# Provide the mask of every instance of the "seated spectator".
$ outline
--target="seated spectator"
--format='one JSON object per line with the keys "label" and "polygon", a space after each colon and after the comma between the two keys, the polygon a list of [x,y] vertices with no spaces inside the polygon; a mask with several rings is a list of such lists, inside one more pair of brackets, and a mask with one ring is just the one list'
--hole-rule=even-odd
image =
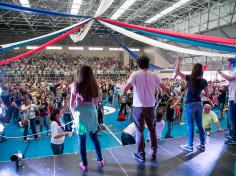
{"label": "seated spectator", "polygon": [[214,124],[218,125],[217,126],[217,130],[219,131],[222,131],[222,129],[219,122],[218,118],[215,112],[211,110],[211,106],[210,104],[206,104],[204,105],[203,116],[203,120],[202,118],[203,123],[203,127],[209,136],[213,123]]}

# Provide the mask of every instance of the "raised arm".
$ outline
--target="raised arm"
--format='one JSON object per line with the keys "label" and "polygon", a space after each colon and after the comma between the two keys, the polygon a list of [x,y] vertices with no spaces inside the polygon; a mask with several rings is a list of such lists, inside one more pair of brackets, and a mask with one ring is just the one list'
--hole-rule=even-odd
{"label": "raised arm", "polygon": [[218,70],[219,75],[221,75],[225,80],[230,81],[234,81],[236,78],[225,74],[220,70]]}
{"label": "raised arm", "polygon": [[73,85],[71,85],[71,89],[70,100],[70,110],[72,114],[74,110],[74,108],[76,96],[74,93],[74,89]]}
{"label": "raised arm", "polygon": [[186,79],[186,75],[181,72],[180,69],[180,63],[182,58],[179,56],[177,57],[177,61],[175,69],[176,75],[180,76],[181,78],[185,80]]}

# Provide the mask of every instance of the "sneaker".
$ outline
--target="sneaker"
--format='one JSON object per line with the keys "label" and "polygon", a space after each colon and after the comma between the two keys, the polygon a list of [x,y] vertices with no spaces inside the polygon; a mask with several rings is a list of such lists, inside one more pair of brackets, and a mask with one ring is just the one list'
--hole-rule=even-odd
{"label": "sneaker", "polygon": [[207,136],[210,136],[210,132],[208,130],[206,133]]}
{"label": "sneaker", "polygon": [[104,167],[105,163],[104,159],[100,160],[102,161],[98,161],[98,166],[100,167]]}
{"label": "sneaker", "polygon": [[202,151],[205,151],[205,145],[197,145],[196,148]]}
{"label": "sneaker", "polygon": [[188,145],[181,145],[180,148],[184,150],[189,152],[193,152],[193,147]]}
{"label": "sneaker", "polygon": [[133,154],[133,158],[139,161],[144,162],[145,162],[145,154],[141,154],[135,153]]}
{"label": "sneaker", "polygon": [[226,141],[225,140],[225,144],[230,145],[236,145],[236,141],[231,139],[230,139]]}
{"label": "sneaker", "polygon": [[230,134],[224,134],[225,138],[230,139],[232,138]]}
{"label": "sneaker", "polygon": [[86,171],[88,171],[88,169],[86,165],[85,167],[81,161],[79,165],[79,166],[81,170]]}
{"label": "sneaker", "polygon": [[154,161],[156,161],[156,154],[152,154],[151,156],[151,160]]}

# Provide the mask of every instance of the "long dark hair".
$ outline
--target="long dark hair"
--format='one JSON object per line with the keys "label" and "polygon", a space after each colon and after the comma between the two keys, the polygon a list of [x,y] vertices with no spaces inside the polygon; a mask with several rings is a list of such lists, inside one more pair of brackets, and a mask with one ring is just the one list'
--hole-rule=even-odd
{"label": "long dark hair", "polygon": [[64,128],[61,124],[60,120],[57,119],[57,115],[61,114],[60,113],[60,109],[59,108],[55,108],[51,114],[50,119],[51,121],[55,121],[61,128],[64,132]]}
{"label": "long dark hair", "polygon": [[194,90],[197,86],[199,78],[197,77],[202,77],[203,75],[203,69],[202,64],[198,63],[194,64],[191,75],[190,76],[190,82],[192,86],[192,87]]}
{"label": "long dark hair", "polygon": [[83,97],[84,101],[92,101],[92,98],[94,98],[98,97],[98,86],[96,81],[92,70],[90,66],[86,65],[83,65],[77,73],[77,78],[75,82],[76,86],[76,92],[80,94]]}

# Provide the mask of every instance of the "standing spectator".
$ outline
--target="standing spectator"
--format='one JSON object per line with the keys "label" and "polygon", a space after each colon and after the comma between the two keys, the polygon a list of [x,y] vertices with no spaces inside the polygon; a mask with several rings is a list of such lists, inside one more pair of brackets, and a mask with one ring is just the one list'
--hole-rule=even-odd
{"label": "standing spectator", "polygon": [[43,134],[42,135],[43,130],[43,126],[45,127],[47,131],[47,132],[48,137],[50,135],[49,128],[49,117],[50,113],[49,106],[44,95],[42,94],[40,98],[38,108],[39,112],[40,128],[41,137]]}
{"label": "standing spectator", "polygon": [[165,138],[174,138],[171,136],[171,132],[173,128],[173,123],[175,120],[175,108],[178,103],[178,102],[177,98],[175,101],[173,98],[170,98],[167,102],[166,118],[168,128],[166,133]]}
{"label": "standing spectator", "polygon": [[62,118],[66,108],[67,102],[66,102],[61,110],[57,108],[58,109],[54,109],[50,117],[51,121],[50,127],[51,131],[51,146],[53,153],[53,155],[59,155],[63,154],[64,148],[64,144],[65,136],[70,134],[70,132],[69,131],[65,131],[65,126],[61,119]]}
{"label": "standing spectator", "polygon": [[226,101],[226,87],[224,87],[224,88],[219,90],[218,103],[219,103],[220,115],[220,119],[223,119],[223,112]]}
{"label": "standing spectator", "polygon": [[37,108],[35,104],[32,104],[31,100],[28,98],[27,98],[24,105],[22,105],[21,110],[23,113],[24,114],[22,119],[22,123],[24,127],[24,142],[27,142],[27,139],[29,124],[30,126],[35,138],[38,139],[38,137],[36,127],[36,117],[35,113],[36,109]]}

